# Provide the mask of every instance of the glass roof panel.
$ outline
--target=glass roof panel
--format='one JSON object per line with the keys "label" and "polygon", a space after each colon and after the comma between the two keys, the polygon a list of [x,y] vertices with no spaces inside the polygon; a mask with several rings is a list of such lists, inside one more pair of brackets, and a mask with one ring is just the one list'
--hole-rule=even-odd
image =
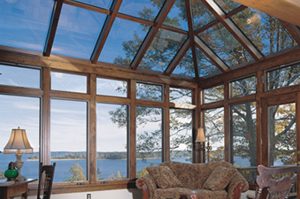
{"label": "glass roof panel", "polygon": [[207,24],[215,19],[214,15],[210,12],[206,6],[200,1],[191,1],[191,11],[193,22],[193,27],[194,29],[198,29]]}
{"label": "glass roof panel", "polygon": [[0,45],[8,46],[17,48],[21,48],[29,50],[39,51],[43,51],[44,46],[47,35],[52,10],[53,6],[53,0],[29,0],[25,1],[7,0],[2,0],[0,3]]}
{"label": "glass roof panel", "polygon": [[278,19],[271,17],[264,13],[248,8],[232,17],[233,20],[238,26],[246,35],[256,46],[265,56],[278,52],[282,50],[296,46],[297,44],[289,34],[286,29],[282,26]]}
{"label": "glass roof panel", "polygon": [[173,6],[169,12],[167,16],[167,17],[163,23],[163,24],[171,26],[185,30],[188,30],[188,25],[185,6],[185,1],[180,0],[176,0],[175,4]]}
{"label": "glass roof panel", "polygon": [[76,0],[87,4],[89,4],[97,7],[106,8],[104,9],[109,9],[112,3],[112,0]]}
{"label": "glass roof panel", "polygon": [[148,31],[149,27],[144,25],[127,20],[116,18],[113,25],[100,56],[98,61],[102,61],[111,63],[120,64],[125,66],[127,65],[129,66],[139,47]]}
{"label": "glass roof panel", "polygon": [[221,74],[221,72],[218,67],[214,65],[211,61],[200,49],[196,48],[196,57],[198,66],[199,76],[199,77],[208,78],[216,75]]}
{"label": "glass roof panel", "polygon": [[142,0],[144,1],[136,0],[123,0],[120,8],[119,11],[121,13],[127,14],[132,16],[141,18],[153,21],[157,15],[164,2],[164,0]]}
{"label": "glass roof panel", "polygon": [[64,3],[61,13],[56,33],[52,50],[53,54],[60,54],[64,55],[78,58],[89,59],[91,55],[104,22],[106,15],[77,7],[71,6]]}
{"label": "glass roof panel", "polygon": [[245,64],[253,61],[253,59],[250,55],[243,47],[231,34],[223,25],[220,23],[199,34],[200,38],[213,50],[214,50],[217,55],[231,68],[236,68],[237,66],[241,66]]}
{"label": "glass roof panel", "polygon": [[139,68],[162,72],[165,70],[172,59],[175,55],[178,50],[181,46],[183,42],[186,38],[186,35],[166,30],[160,29],[157,33],[152,43],[146,52],[140,64]]}
{"label": "glass roof panel", "polygon": [[242,4],[239,4],[235,2],[234,2],[231,0],[214,0],[224,11],[228,13],[229,12],[234,9],[240,6]]}
{"label": "glass roof panel", "polygon": [[185,55],[180,62],[176,67],[172,74],[174,76],[186,77],[191,78],[195,78],[195,72],[193,59],[192,55],[192,51],[190,48],[186,53]]}

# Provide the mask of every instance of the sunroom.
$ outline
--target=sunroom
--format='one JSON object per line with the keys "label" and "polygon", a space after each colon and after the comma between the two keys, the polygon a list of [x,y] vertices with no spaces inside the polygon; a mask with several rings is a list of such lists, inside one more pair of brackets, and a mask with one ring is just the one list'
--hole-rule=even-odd
{"label": "sunroom", "polygon": [[[110,198],[141,198],[141,193],[135,186],[135,180],[144,174],[146,167],[169,161],[192,163],[205,163],[222,160],[232,163],[247,178],[251,189],[255,189],[256,169],[259,164],[273,167],[298,166],[300,159],[300,120],[296,118],[300,113],[300,1],[266,1],[222,0],[7,0],[0,0],[0,152],[0,186],[6,179],[4,175],[9,163],[16,160],[15,153],[6,153],[5,148],[13,131],[19,127],[25,130],[32,150],[22,153],[22,175],[29,179],[39,179],[39,162],[46,164],[56,163],[51,199]],[[196,140],[198,129],[204,129],[205,142],[202,148]],[[37,181],[29,184],[28,191],[30,199],[36,197]],[[300,190],[300,182],[292,190],[296,195]]]}

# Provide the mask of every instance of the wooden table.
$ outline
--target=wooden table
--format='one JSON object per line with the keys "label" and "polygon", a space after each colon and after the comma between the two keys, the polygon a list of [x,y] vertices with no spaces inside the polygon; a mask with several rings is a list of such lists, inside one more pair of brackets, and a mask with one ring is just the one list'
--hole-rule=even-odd
{"label": "wooden table", "polygon": [[21,198],[26,199],[27,199],[28,185],[30,183],[36,181],[36,179],[27,179],[24,181],[14,181],[0,182],[0,199],[11,199],[18,196],[21,196]]}

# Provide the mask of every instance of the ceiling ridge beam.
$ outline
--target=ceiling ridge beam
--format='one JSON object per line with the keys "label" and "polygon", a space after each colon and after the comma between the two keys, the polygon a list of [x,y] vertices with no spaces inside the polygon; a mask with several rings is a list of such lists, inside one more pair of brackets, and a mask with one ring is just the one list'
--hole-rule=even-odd
{"label": "ceiling ridge beam", "polygon": [[190,42],[190,38],[187,38],[186,40],[180,48],[179,50],[168,66],[166,70],[165,70],[163,74],[167,75],[171,75],[171,74],[179,63],[186,53],[191,44]]}
{"label": "ceiling ridge beam", "polygon": [[208,8],[216,17],[216,18],[220,20],[220,21],[226,28],[244,47],[252,56],[255,60],[259,60],[263,58],[263,56],[262,54],[254,45],[244,34],[233,22],[230,18],[225,18],[226,14],[213,0],[202,0],[202,1]]}
{"label": "ceiling ridge beam", "polygon": [[54,3],[51,18],[49,26],[49,30],[48,31],[46,40],[43,52],[44,57],[45,56],[50,56],[52,48],[54,41],[55,36],[61,12],[63,3],[63,0],[55,0]]}
{"label": "ceiling ridge beam", "polygon": [[297,43],[300,47],[300,30],[297,26],[281,20],[279,20],[284,27],[286,28],[289,33]]}
{"label": "ceiling ridge beam", "polygon": [[190,0],[185,0],[186,11],[186,15],[188,24],[188,29],[189,29],[188,33],[189,35],[190,41],[192,52],[192,56],[194,69],[195,75],[196,80],[199,80],[199,74],[197,61],[196,57],[196,53],[194,41],[194,34],[192,17],[191,9]]}
{"label": "ceiling ridge beam", "polygon": [[201,49],[204,54],[219,68],[222,72],[226,72],[230,70],[230,68],[214,53],[199,37],[195,35],[194,38],[195,45],[200,49]]}
{"label": "ceiling ridge beam", "polygon": [[110,8],[111,14],[107,16],[101,31],[98,38],[94,49],[90,59],[92,63],[96,63],[102,51],[106,41],[111,29],[117,15],[117,14],[122,2],[122,0],[114,0]]}
{"label": "ceiling ridge beam", "polygon": [[163,23],[168,14],[172,7],[175,2],[175,0],[169,0],[164,2],[164,4],[156,18],[154,24],[150,29],[147,34],[134,58],[130,66],[131,66],[132,69],[136,70],[142,59],[147,50],[150,46],[155,37],[156,34]]}

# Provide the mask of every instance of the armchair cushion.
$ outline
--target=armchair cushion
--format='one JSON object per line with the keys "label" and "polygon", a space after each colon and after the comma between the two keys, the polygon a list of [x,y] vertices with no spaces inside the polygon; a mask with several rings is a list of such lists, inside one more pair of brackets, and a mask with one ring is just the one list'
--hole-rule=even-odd
{"label": "armchair cushion", "polygon": [[[229,167],[219,166],[214,169],[205,182],[203,186],[206,190],[207,189],[214,191],[219,190],[224,190],[227,186],[231,180],[234,175],[236,171],[236,169]],[[219,180],[216,180],[217,179]]]}
{"label": "armchair cushion", "polygon": [[167,166],[156,166],[154,167],[148,167],[147,170],[149,174],[154,180],[157,186],[157,187],[165,189],[168,188],[180,187],[184,186],[182,184],[175,175],[171,169]]}

